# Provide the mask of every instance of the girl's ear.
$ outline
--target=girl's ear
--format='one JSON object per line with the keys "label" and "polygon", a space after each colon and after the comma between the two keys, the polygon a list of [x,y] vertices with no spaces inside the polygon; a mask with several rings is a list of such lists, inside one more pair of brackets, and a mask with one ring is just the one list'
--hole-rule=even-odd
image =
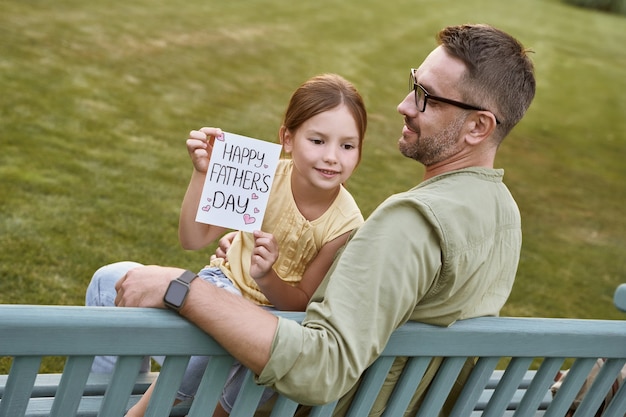
{"label": "girl's ear", "polygon": [[286,153],[291,153],[291,152],[293,148],[293,138],[289,130],[283,125],[280,129],[279,131],[280,143],[281,143],[283,147],[283,151]]}

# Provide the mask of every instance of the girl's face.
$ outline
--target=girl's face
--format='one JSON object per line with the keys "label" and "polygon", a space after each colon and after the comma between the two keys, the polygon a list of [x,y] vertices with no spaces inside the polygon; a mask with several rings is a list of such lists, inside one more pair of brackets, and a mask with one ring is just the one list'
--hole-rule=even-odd
{"label": "girl's face", "polygon": [[344,104],[333,109],[323,112],[312,117],[302,124],[294,133],[285,129],[282,133],[282,141],[285,152],[290,153],[294,164],[294,174],[299,175],[304,184],[325,190],[333,190],[348,179],[356,167],[360,158],[359,144],[360,140],[356,122],[348,109]]}

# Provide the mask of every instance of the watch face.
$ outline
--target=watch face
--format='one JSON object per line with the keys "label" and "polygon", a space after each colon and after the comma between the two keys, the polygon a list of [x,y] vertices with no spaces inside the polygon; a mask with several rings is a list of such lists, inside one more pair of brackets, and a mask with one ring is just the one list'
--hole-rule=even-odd
{"label": "watch face", "polygon": [[184,301],[189,290],[189,287],[182,283],[176,280],[172,280],[170,284],[164,298],[165,303],[166,303],[177,308],[181,307]]}

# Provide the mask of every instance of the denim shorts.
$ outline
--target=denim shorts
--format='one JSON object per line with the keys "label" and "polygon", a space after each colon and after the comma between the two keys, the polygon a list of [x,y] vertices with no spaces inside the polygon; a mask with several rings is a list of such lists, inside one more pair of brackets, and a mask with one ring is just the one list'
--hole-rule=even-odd
{"label": "denim shorts", "polygon": [[222,288],[228,291],[237,295],[242,295],[240,291],[228,277],[222,272],[220,268],[216,267],[204,267],[198,274],[199,278],[211,283],[217,287]]}

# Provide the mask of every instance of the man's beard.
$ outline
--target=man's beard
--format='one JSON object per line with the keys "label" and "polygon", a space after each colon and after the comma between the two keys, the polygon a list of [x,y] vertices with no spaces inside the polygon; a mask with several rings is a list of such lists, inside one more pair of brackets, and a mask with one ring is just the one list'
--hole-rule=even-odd
{"label": "man's beard", "polygon": [[435,164],[444,160],[457,152],[457,148],[456,144],[461,130],[465,121],[465,117],[458,117],[449,125],[434,135],[426,137],[421,135],[421,129],[415,128],[409,122],[409,120],[405,120],[405,124],[417,135],[417,141],[410,143],[403,140],[399,140],[399,149],[402,154],[421,163],[426,166]]}

